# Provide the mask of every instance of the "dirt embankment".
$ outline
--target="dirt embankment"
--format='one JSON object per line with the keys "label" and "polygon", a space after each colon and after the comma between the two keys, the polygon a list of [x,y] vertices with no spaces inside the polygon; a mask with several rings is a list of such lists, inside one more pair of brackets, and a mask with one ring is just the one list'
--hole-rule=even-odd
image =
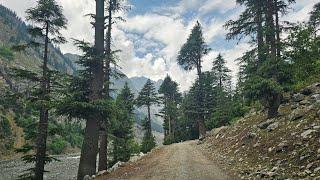
{"label": "dirt embankment", "polygon": [[201,148],[209,152],[217,161],[221,161],[225,165],[225,169],[232,170],[238,178],[249,179],[259,179],[263,178],[272,179],[320,179],[320,85],[319,83],[303,89],[298,93],[288,96],[285,101],[280,107],[280,113],[279,117],[272,119],[267,119],[265,112],[260,111],[251,113],[234,124],[228,127],[223,127],[212,131],[201,146]]}

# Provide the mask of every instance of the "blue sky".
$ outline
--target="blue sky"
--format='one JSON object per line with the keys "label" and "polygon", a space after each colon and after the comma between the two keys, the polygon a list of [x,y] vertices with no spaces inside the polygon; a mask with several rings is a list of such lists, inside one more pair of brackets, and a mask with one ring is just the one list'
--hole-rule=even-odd
{"label": "blue sky", "polygon": [[[225,22],[230,19],[236,19],[243,9],[235,3],[235,0],[126,0],[127,4],[131,5],[131,10],[127,12],[122,12],[121,15],[128,21],[117,24],[113,30],[113,48],[123,50],[119,55],[120,59],[119,64],[122,68],[122,71],[130,77],[137,76],[145,76],[155,80],[163,78],[168,74],[179,83],[182,90],[187,90],[192,84],[196,76],[194,71],[190,72],[183,71],[176,63],[176,57],[181,46],[186,40],[193,26],[197,20],[202,23],[205,40],[213,50],[208,56],[204,58],[203,69],[207,71],[211,69],[212,60],[220,53],[226,58],[228,67],[232,70],[235,78],[238,66],[234,59],[241,57],[242,53],[250,49],[250,45],[246,41],[241,42],[237,45],[234,41],[229,42],[225,40],[226,30],[222,27]],[[74,38],[92,41],[93,37],[93,30],[89,24],[89,20],[82,15],[94,12],[95,6],[95,0],[56,0],[64,7],[64,13],[69,21],[69,25],[67,30],[63,31],[63,35],[69,39]],[[283,20],[288,20],[292,22],[307,20],[312,7],[319,0],[297,0],[296,4],[288,15],[280,19]],[[24,17],[24,12],[27,8],[35,5],[36,0],[0,0],[0,3],[16,11],[19,16]],[[61,46],[62,52],[79,53],[79,51],[70,43]]]}

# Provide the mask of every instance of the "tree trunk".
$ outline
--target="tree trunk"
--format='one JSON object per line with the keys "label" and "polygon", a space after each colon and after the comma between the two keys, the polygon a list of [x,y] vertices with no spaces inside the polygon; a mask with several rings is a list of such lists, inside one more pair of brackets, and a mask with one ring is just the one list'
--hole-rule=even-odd
{"label": "tree trunk", "polygon": [[258,10],[257,13],[257,17],[256,21],[258,29],[257,27],[257,33],[258,49],[258,59],[261,63],[262,62],[265,60],[264,53],[265,53],[264,50],[264,45],[263,34],[262,17],[262,5],[259,1],[257,7]]}
{"label": "tree trunk", "polygon": [[269,107],[268,112],[268,119],[277,117],[279,113],[278,112],[279,107],[281,103],[281,95],[279,94],[275,96],[274,95],[273,100]]}
{"label": "tree trunk", "polygon": [[[48,110],[46,107],[42,107],[40,111],[40,119],[38,129],[38,134],[36,144],[36,160],[35,175],[35,179],[40,180],[44,179],[43,178],[45,162],[46,154],[46,142],[47,138],[48,120]],[[49,23],[46,23],[46,27],[45,46],[43,67],[43,72],[41,86],[41,99],[43,100],[47,100],[47,97],[49,89],[49,81],[47,63],[48,65],[48,45],[49,41],[48,37],[49,31]]]}
{"label": "tree trunk", "polygon": [[276,20],[275,18],[276,30],[276,45],[277,57],[280,58],[281,56],[281,40],[280,35],[281,31],[280,28],[279,19],[278,4],[277,6],[278,2],[279,1],[275,0],[274,5],[276,7],[275,10],[275,16]]}
{"label": "tree trunk", "polygon": [[94,175],[96,172],[96,159],[98,151],[98,141],[99,135],[98,137],[99,128],[99,124],[96,118],[91,118],[93,119],[87,120],[86,125],[84,137],[84,141],[82,145],[82,147],[80,161],[78,172],[78,176],[77,179],[79,180],[83,180],[84,176],[89,175]]}
{"label": "tree trunk", "polygon": [[[108,19],[108,26],[106,38],[106,53],[105,72],[105,77],[106,83],[104,89],[105,87],[106,98],[110,99],[109,98],[110,86],[110,73],[111,53],[111,40],[112,20],[112,7],[111,0],[109,0]],[[108,165],[107,154],[108,139],[107,130],[107,123],[106,121],[102,121],[102,125],[103,125],[102,131],[100,135],[100,140],[99,159],[98,170],[101,171],[106,170]]]}
{"label": "tree trunk", "polygon": [[[199,104],[198,106],[202,108],[203,107],[203,103],[202,88],[202,80],[201,63],[201,58],[199,57],[197,69],[197,71],[199,78],[199,96],[197,97],[198,99]],[[206,134],[206,130],[204,120],[204,116],[203,112],[198,112],[198,122],[199,134],[199,138],[200,140],[204,138]]]}
{"label": "tree trunk", "polygon": [[147,105],[148,115],[148,123],[147,121],[148,125],[148,130],[151,134],[152,132],[151,119],[150,105]]}
{"label": "tree trunk", "polygon": [[273,0],[267,0],[266,16],[266,26],[267,28],[266,33],[266,37],[267,43],[269,46],[269,50],[271,57],[275,58],[276,56],[276,45],[275,32],[274,17],[273,19],[274,11],[274,4]]}
{"label": "tree trunk", "polygon": [[[91,90],[89,98],[91,102],[93,102],[102,98],[103,85],[104,81],[103,63],[104,51],[104,0],[96,0],[96,11],[95,34],[95,48],[97,57],[92,68],[93,72],[93,78],[90,86]],[[99,128],[101,123],[100,119],[96,117],[98,115],[94,115],[88,119],[86,123],[86,127],[85,131],[84,140],[82,147],[79,167],[78,172],[78,180],[82,180],[85,175],[92,175],[96,173],[96,161],[98,150],[99,132]]]}

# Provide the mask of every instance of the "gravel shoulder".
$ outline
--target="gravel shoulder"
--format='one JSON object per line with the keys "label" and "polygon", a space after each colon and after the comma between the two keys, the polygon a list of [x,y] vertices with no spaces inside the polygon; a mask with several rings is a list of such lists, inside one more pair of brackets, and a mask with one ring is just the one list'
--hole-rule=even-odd
{"label": "gravel shoulder", "polygon": [[[79,163],[79,154],[70,154],[72,155],[67,155],[55,156],[56,158],[60,160],[61,161],[55,161],[50,163],[45,166],[45,170],[50,171],[44,174],[44,179],[47,180],[54,180],[59,179],[63,180],[76,179],[77,172]],[[23,171],[29,168],[33,167],[33,164],[26,164],[19,159],[14,160],[0,161],[0,180],[12,180],[17,179],[18,176],[23,173]]]}
{"label": "gravel shoulder", "polygon": [[215,162],[209,159],[196,144],[196,141],[187,141],[189,142],[180,143],[161,147],[155,150],[136,163],[132,163],[128,164],[105,176],[97,178],[100,179],[127,179],[138,180],[142,179],[159,180],[192,180],[196,179],[203,180],[208,180],[212,179],[217,180],[227,180],[232,179],[215,164]]}

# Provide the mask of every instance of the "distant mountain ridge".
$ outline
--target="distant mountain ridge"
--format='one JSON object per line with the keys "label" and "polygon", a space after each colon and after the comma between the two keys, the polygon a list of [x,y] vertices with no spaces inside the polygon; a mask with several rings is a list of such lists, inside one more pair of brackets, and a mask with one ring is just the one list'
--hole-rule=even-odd
{"label": "distant mountain ridge", "polygon": [[[28,33],[28,27],[16,14],[16,13],[0,4],[0,74],[0,80],[3,78],[2,75],[7,73],[8,69],[12,67],[17,67],[26,69],[30,70],[39,71],[43,60],[43,52],[41,48],[29,48],[23,52],[10,52],[9,56],[2,56],[3,52],[4,52],[14,45],[20,44],[24,44],[32,39],[31,38]],[[80,55],[70,54],[72,53],[63,54],[59,48],[54,46],[51,43],[49,46],[49,64],[50,68],[66,73],[73,75],[77,70],[81,68],[76,62],[78,61]],[[148,78],[144,77],[135,77],[129,78],[125,76],[119,79],[112,78],[111,80],[113,83],[111,87],[114,91],[114,97],[123,88],[125,83],[127,82],[130,88],[137,97],[140,90],[141,90]],[[153,129],[159,132],[163,132],[162,125],[162,121],[154,116],[153,119],[155,119],[152,125]],[[141,119],[144,119],[146,113],[143,108],[138,108],[136,112],[137,118],[138,116],[140,120],[136,123],[141,124]],[[161,86],[162,80],[156,81],[158,82],[153,81],[157,90]],[[153,111],[155,114],[158,110],[154,107]]]}
{"label": "distant mountain ridge", "polygon": [[[30,41],[32,39],[28,33],[28,27],[16,14],[16,13],[0,4],[0,51],[4,49],[9,48],[14,45],[20,44],[24,44]],[[34,70],[39,68],[41,64],[43,57],[43,50],[38,47],[28,48],[23,52],[14,52],[15,59],[10,59],[2,58],[3,62],[5,59],[8,66],[17,66],[26,68]],[[49,46],[49,65],[50,67],[60,71],[65,72],[69,74],[73,74],[76,70],[73,62],[65,56],[64,56],[59,48],[54,46],[51,43]]]}

